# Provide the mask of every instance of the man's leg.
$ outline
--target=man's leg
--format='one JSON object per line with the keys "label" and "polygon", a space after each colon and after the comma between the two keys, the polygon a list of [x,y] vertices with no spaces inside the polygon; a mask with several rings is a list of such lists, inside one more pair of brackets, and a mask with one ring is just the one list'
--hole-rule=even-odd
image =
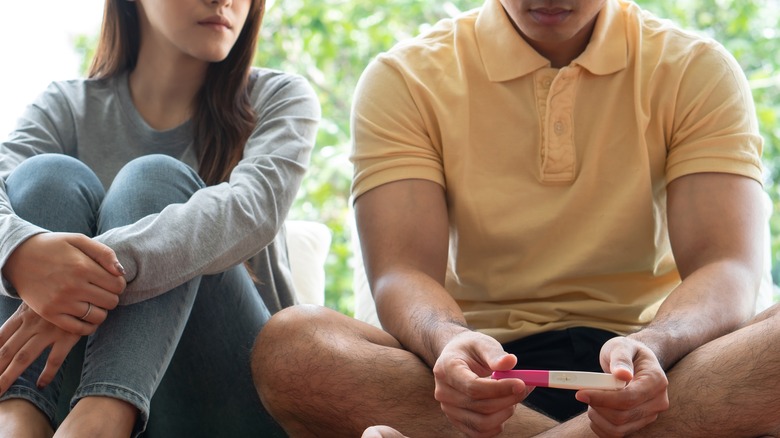
{"label": "man's leg", "polygon": [[669,392],[671,407],[668,412],[661,415],[657,421],[636,436],[668,437],[670,433],[680,436],[733,437],[780,436],[780,307],[776,305],[760,315],[746,327],[702,346],[680,361],[669,373]]}
{"label": "man's leg", "polygon": [[[277,313],[265,326],[258,337],[253,354],[253,371],[257,388],[267,409],[291,436],[343,437],[358,436],[371,425],[389,425],[409,437],[454,437],[460,435],[447,420],[434,397],[434,380],[431,369],[415,355],[407,351],[388,333],[329,309],[312,306],[296,306]],[[519,405],[514,418],[506,425],[505,434],[514,437],[531,436],[556,425],[553,420]]]}
{"label": "man's leg", "polygon": [[[668,373],[670,406],[669,410],[661,414],[657,420],[631,436],[647,438],[688,437],[720,437],[729,438],[780,437],[780,305],[776,305],[755,318],[750,324],[743,328],[706,344],[692,352],[675,365]],[[545,437],[578,436],[596,436],[591,433],[587,413],[539,436]]]}

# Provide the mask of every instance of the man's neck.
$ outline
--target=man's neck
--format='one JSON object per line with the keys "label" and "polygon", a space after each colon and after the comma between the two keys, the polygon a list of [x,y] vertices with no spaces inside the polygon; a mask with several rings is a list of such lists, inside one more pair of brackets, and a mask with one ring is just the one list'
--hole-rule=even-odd
{"label": "man's neck", "polygon": [[568,65],[585,51],[590,41],[595,25],[597,18],[594,18],[591,23],[567,41],[536,41],[526,37],[514,23],[515,29],[528,44],[541,55],[550,61],[553,68],[562,68]]}

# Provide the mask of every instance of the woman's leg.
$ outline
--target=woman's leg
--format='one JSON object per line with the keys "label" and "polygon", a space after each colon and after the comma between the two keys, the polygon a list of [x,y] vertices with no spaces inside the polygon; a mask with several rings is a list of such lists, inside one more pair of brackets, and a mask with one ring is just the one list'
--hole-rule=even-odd
{"label": "woman's leg", "polygon": [[[52,231],[81,233],[90,236],[95,233],[97,212],[104,196],[104,190],[99,180],[89,168],[79,161],[69,156],[57,154],[46,154],[30,158],[22,163],[6,180],[7,194],[17,215],[32,223]],[[36,388],[36,381],[45,363],[47,352],[38,358],[0,399],[0,412],[12,407],[18,412],[26,406],[19,400],[24,400],[39,410],[53,427],[55,415],[63,381],[71,381],[78,373],[80,361],[78,350],[83,351],[83,342],[69,356],[62,368],[50,385],[42,389]],[[19,305],[19,300],[0,296],[0,322],[6,321]],[[10,419],[4,417],[3,424],[8,427]],[[13,403],[4,403],[3,400],[13,400]]]}
{"label": "woman's leg", "polygon": [[250,368],[250,353],[255,337],[270,316],[244,266],[236,266],[221,274],[204,277],[188,323],[168,371],[152,401],[152,412],[146,437],[157,438],[176,436],[199,437],[263,437],[286,436],[266,412],[253,386]]}
{"label": "woman's leg", "polygon": [[[150,400],[169,364],[188,319],[201,279],[195,279],[155,298],[129,306],[120,306],[110,312],[106,320],[88,341],[80,384],[72,400],[73,411],[63,424],[64,435],[87,432],[88,428],[106,426],[100,420],[105,413],[85,409],[97,400],[107,398],[124,402],[117,407],[133,406],[138,414],[134,434],[143,431],[148,420]],[[132,223],[149,214],[157,213],[170,204],[186,202],[193,193],[204,186],[195,172],[179,161],[167,156],[151,155],[130,162],[119,172],[106,195],[99,213],[97,233]]]}

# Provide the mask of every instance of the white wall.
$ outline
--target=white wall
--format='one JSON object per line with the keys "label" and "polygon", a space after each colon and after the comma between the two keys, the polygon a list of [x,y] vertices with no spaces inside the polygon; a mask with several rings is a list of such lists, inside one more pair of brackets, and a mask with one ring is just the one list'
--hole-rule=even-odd
{"label": "white wall", "polygon": [[79,60],[73,49],[73,36],[80,34],[97,34],[102,16],[103,0],[33,0],[31,1],[4,1],[2,11],[3,23],[0,27],[0,141],[5,138],[13,127],[16,119],[24,108],[28,104],[53,80],[73,78],[79,75]]}

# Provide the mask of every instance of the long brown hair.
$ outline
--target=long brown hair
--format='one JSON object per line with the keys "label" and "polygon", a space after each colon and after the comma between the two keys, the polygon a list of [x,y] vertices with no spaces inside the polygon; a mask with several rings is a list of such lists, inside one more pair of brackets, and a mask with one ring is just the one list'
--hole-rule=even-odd
{"label": "long brown hair", "polygon": [[[234,46],[225,60],[209,65],[203,85],[197,96],[193,117],[193,136],[198,158],[199,174],[208,186],[228,180],[231,171],[242,158],[244,146],[256,124],[256,115],[249,101],[248,78],[265,9],[265,0],[253,0],[244,25]],[[138,12],[135,2],[126,0],[106,0],[100,37],[95,55],[90,66],[89,77],[99,79],[111,77],[134,70],[138,58],[140,43],[140,32]]]}

